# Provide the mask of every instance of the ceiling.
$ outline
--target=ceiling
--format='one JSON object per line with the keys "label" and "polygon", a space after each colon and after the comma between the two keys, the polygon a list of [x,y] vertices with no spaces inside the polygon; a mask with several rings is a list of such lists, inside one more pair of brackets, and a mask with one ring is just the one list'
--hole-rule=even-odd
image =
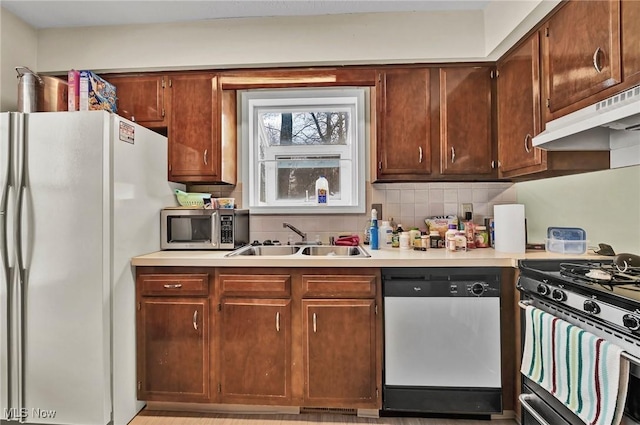
{"label": "ceiling", "polygon": [[1,0],[1,6],[10,11],[32,26],[39,29],[45,28],[134,24],[165,23],[230,18],[276,16],[320,15],[335,14],[455,10],[482,10],[490,0],[252,0],[219,0],[179,1],[159,0],[103,1],[99,0],[49,1]]}

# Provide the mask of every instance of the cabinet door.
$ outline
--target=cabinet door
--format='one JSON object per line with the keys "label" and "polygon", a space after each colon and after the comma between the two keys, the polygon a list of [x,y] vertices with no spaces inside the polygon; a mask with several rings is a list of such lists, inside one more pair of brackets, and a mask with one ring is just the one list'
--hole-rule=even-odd
{"label": "cabinet door", "polygon": [[209,306],[207,298],[169,298],[142,297],[139,309],[137,336],[138,344],[138,399],[160,401],[208,401],[210,394],[210,381]]}
{"label": "cabinet door", "polygon": [[491,67],[453,67],[440,69],[439,79],[440,83],[440,119],[441,173],[445,175],[494,175],[492,124],[492,88]]}
{"label": "cabinet door", "polygon": [[288,404],[291,398],[291,331],[290,327],[291,311],[289,299],[272,299],[228,298],[222,301],[220,344],[221,350],[221,398],[223,402],[233,403],[264,404]]}
{"label": "cabinet door", "polygon": [[511,177],[518,170],[542,164],[543,151],[532,146],[532,138],[538,134],[541,128],[539,46],[539,35],[537,31],[519,47],[499,62],[498,67],[499,76],[497,80],[498,124],[498,154],[501,177],[505,172]]}
{"label": "cabinet door", "polygon": [[109,81],[116,86],[118,103],[118,114],[132,121],[138,122],[147,126],[166,126],[165,119],[165,107],[164,103],[165,77],[160,75],[135,75],[137,76],[110,77]]}
{"label": "cabinet door", "polygon": [[170,180],[182,182],[212,181],[217,179],[219,175],[220,157],[220,144],[218,110],[218,80],[215,75],[207,73],[175,76],[171,78],[171,112],[169,132],[169,148]]}
{"label": "cabinet door", "polygon": [[310,406],[325,406],[359,408],[377,408],[376,390],[376,362],[375,299],[347,299],[345,300],[302,300],[303,324],[304,404]]}
{"label": "cabinet door", "polygon": [[431,154],[430,145],[431,113],[429,92],[430,88],[430,70],[426,68],[413,68],[411,69],[390,69],[379,73],[376,86],[377,100],[377,178],[387,180],[404,180],[428,176],[431,172]]}
{"label": "cabinet door", "polygon": [[635,0],[622,0],[621,5],[621,15],[622,19],[621,26],[622,48],[623,76],[625,82],[629,81],[640,82],[640,31],[639,27],[640,17],[640,2]]}
{"label": "cabinet door", "polygon": [[548,109],[552,113],[621,82],[620,47],[620,0],[593,1],[571,0],[549,19],[545,27],[544,59],[547,78],[547,95]]}

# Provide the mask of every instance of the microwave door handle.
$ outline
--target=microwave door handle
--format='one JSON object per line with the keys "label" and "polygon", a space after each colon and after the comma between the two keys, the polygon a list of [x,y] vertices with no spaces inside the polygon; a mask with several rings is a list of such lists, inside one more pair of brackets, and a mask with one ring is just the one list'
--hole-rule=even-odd
{"label": "microwave door handle", "polygon": [[215,210],[211,216],[212,223],[211,221],[211,244],[213,248],[217,247],[218,243],[220,240],[218,233],[218,212],[216,211]]}

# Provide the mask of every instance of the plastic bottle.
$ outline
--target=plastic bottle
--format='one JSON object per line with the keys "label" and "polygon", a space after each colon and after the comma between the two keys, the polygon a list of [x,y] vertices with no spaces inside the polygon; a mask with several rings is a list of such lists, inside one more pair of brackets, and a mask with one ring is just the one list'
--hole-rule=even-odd
{"label": "plastic bottle", "polygon": [[[455,224],[449,224],[448,227],[448,229],[445,233],[444,239],[447,241],[451,238],[448,236],[452,236],[455,237],[455,235],[457,232],[457,225]],[[448,242],[447,243],[447,248],[448,246]]]}
{"label": "plastic bottle", "polygon": [[317,205],[321,205],[326,206],[328,202],[329,187],[327,179],[323,176],[320,176],[316,181],[315,186],[315,191],[316,195]]}
{"label": "plastic bottle", "polygon": [[392,247],[395,248],[399,248],[400,244],[400,234],[404,232],[403,227],[402,229],[402,224],[398,224],[394,232],[393,231],[392,242]]}
{"label": "plastic bottle", "polygon": [[472,249],[476,247],[474,233],[475,226],[472,220],[472,212],[466,212],[465,215],[465,224],[464,222],[465,235],[467,242],[467,249]]}
{"label": "plastic bottle", "polygon": [[379,234],[378,232],[377,215],[377,210],[372,208],[371,212],[371,216],[370,239],[370,248],[373,250],[379,250],[379,242],[378,238]]}
{"label": "plastic bottle", "polygon": [[465,234],[465,232],[461,231],[457,231],[455,234],[455,250],[458,251],[466,251],[467,249],[467,240]]}
{"label": "plastic bottle", "polygon": [[379,235],[378,240],[379,238],[379,246],[381,249],[392,248],[392,228],[388,221],[382,221],[381,225],[378,230]]}
{"label": "plastic bottle", "polygon": [[401,250],[409,250],[410,248],[410,236],[409,232],[403,232],[399,234],[399,246]]}
{"label": "plastic bottle", "polygon": [[370,241],[370,236],[371,220],[367,220],[367,222],[366,222],[363,234],[363,244],[368,245],[369,245]]}

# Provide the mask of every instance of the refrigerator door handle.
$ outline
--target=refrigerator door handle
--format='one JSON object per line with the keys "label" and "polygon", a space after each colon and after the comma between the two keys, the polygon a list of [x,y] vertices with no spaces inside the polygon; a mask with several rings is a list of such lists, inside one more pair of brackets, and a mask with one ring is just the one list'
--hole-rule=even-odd
{"label": "refrigerator door handle", "polygon": [[8,239],[8,222],[11,218],[8,211],[9,195],[12,187],[13,179],[13,160],[14,154],[13,152],[15,141],[17,137],[17,130],[13,122],[13,116],[11,113],[8,120],[9,128],[9,138],[7,146],[6,167],[6,172],[3,180],[4,182],[0,199],[0,228],[1,236],[0,245],[1,243],[0,256],[2,259],[3,271],[5,278],[7,289],[11,283],[11,268],[9,262],[9,257],[8,250],[9,246]]}
{"label": "refrigerator door handle", "polygon": [[[25,325],[25,315],[26,273],[23,255],[23,230],[22,226],[23,220],[23,212],[24,194],[26,186],[26,178],[27,172],[26,168],[28,129],[26,118],[22,118],[25,120],[22,124],[23,132],[17,136],[17,150],[18,166],[16,175],[17,179],[16,183],[17,193],[15,221],[15,228],[16,248],[15,252],[16,260],[15,269],[16,281],[16,305],[17,309],[15,317],[17,317],[19,325],[15,327],[16,337],[16,373],[17,407],[21,413],[24,406],[24,385]],[[21,417],[19,422],[24,423],[26,418]]]}

